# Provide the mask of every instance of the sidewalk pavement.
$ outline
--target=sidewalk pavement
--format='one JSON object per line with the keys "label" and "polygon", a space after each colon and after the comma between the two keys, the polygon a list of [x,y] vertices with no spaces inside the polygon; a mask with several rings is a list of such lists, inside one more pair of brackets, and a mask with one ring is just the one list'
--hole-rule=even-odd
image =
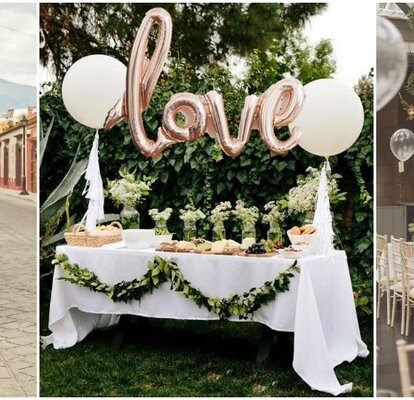
{"label": "sidewalk pavement", "polygon": [[36,203],[18,199],[17,194],[0,195],[0,280],[1,284],[0,291],[0,397],[35,397],[37,392],[37,350],[38,346],[37,331],[37,308],[36,229]]}
{"label": "sidewalk pavement", "polygon": [[29,192],[29,195],[22,195],[18,194],[22,191],[16,190],[4,188],[0,188],[0,195],[4,195],[14,197],[17,199],[20,199],[26,201],[32,202],[33,204],[37,204],[37,193],[33,193]]}

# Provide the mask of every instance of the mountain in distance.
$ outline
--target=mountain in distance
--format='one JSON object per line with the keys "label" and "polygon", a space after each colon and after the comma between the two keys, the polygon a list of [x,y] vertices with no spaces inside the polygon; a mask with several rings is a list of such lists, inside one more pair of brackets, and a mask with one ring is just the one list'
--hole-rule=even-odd
{"label": "mountain in distance", "polygon": [[0,78],[0,113],[3,113],[9,109],[26,108],[24,107],[32,106],[36,107],[36,88],[32,86],[14,83]]}

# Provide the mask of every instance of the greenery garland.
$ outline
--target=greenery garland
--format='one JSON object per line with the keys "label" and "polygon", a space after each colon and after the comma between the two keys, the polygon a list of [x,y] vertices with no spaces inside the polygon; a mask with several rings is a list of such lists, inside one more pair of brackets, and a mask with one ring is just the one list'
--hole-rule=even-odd
{"label": "greenery garland", "polygon": [[86,268],[82,268],[77,264],[72,264],[66,254],[57,254],[52,263],[61,265],[65,275],[61,279],[82,287],[86,287],[95,292],[104,293],[115,302],[139,300],[146,294],[151,292],[166,281],[171,281],[171,289],[181,293],[187,298],[195,302],[200,308],[203,306],[214,312],[222,319],[226,319],[233,315],[237,316],[241,319],[247,319],[249,314],[253,313],[262,306],[274,300],[278,293],[289,291],[290,279],[295,276],[293,272],[300,272],[296,261],[272,280],[266,282],[260,287],[251,289],[241,295],[232,294],[222,299],[215,297],[208,297],[199,290],[191,286],[191,283],[186,280],[176,263],[165,260],[158,256],[147,264],[148,271],[138,279],[127,282],[123,281],[113,285],[108,284],[100,281],[97,275]]}

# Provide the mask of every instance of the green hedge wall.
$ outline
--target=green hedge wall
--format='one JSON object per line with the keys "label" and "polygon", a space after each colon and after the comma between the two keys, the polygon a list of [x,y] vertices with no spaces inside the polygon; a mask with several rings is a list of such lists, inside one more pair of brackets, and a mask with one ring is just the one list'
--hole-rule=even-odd
{"label": "green hedge wall", "polygon": [[[283,156],[275,156],[269,152],[255,131],[239,157],[234,160],[222,153],[213,140],[206,135],[193,142],[177,144],[164,151],[160,159],[152,160],[143,156],[136,151],[132,143],[126,121],[109,131],[101,133],[99,150],[101,171],[103,178],[115,179],[121,167],[135,168],[138,175],[156,176],[157,180],[153,186],[152,194],[140,208],[143,227],[149,227],[153,225],[147,214],[149,208],[172,208],[176,211],[169,223],[170,231],[182,234],[182,225],[178,217],[178,210],[184,207],[190,197],[205,211],[211,210],[217,202],[228,200],[233,202],[239,198],[263,210],[264,203],[283,197],[295,185],[298,175],[303,174],[308,166],[320,167],[323,160],[297,147]],[[362,135],[350,150],[331,159],[332,171],[343,176],[339,183],[341,190],[347,192],[347,201],[334,206],[337,236],[337,247],[347,251],[354,287],[356,303],[364,320],[371,320],[373,289],[373,122],[373,91],[372,74],[361,81],[357,89],[365,109],[365,121]],[[163,108],[172,94],[184,91],[196,93],[205,93],[209,90],[219,90],[224,96],[226,112],[232,132],[236,133],[240,114],[246,94],[256,90],[266,90],[257,83],[260,79],[259,71],[267,66],[256,60],[253,71],[243,80],[236,80],[225,70],[214,65],[204,73],[196,74],[186,71],[185,61],[174,61],[167,74],[161,77],[148,109],[144,115],[147,132],[155,132],[160,125]],[[54,116],[54,124],[41,170],[41,200],[45,199],[64,176],[79,145],[81,157],[88,157],[95,132],[75,122],[65,110],[58,85],[52,86],[40,97],[41,119],[44,129]],[[83,178],[72,196],[71,213],[81,217],[88,206],[81,195],[84,184]],[[200,234],[210,235],[210,228],[207,221],[200,223]],[[119,212],[108,199],[105,205],[106,213]],[[259,236],[265,237],[266,227],[260,222],[257,227]],[[230,226],[226,229],[237,239],[238,226]],[[298,222],[288,217],[284,224],[286,229]],[[267,84],[272,77],[263,73],[263,82]],[[287,134],[287,129],[276,132],[280,138]]]}

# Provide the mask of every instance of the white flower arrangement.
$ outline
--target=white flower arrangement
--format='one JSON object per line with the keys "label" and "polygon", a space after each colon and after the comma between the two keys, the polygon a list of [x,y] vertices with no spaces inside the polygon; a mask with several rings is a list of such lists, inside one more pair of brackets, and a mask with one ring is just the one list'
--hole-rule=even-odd
{"label": "white flower arrangement", "polygon": [[130,173],[125,169],[123,169],[118,172],[122,179],[117,179],[112,181],[108,180],[106,194],[109,195],[117,206],[122,205],[126,207],[134,207],[150,193],[152,184],[155,182],[155,178],[144,176],[143,180],[135,179],[134,173]]}
{"label": "white flower arrangement", "polygon": [[[298,186],[291,189],[288,195],[288,208],[289,214],[310,212],[315,210],[316,205],[317,193],[319,185],[321,171],[312,167],[308,167],[306,171],[309,174],[304,178],[300,178],[297,182]],[[340,178],[338,174],[328,176],[329,196],[331,203],[333,204],[337,202],[345,200],[345,193],[340,193],[339,190],[336,178]]]}
{"label": "white flower arrangement", "polygon": [[279,208],[275,201],[271,201],[266,204],[265,203],[264,209],[269,212],[268,213],[263,215],[263,219],[262,217],[263,222],[270,224],[278,222],[281,222],[284,218],[285,216],[283,212],[279,210]]}
{"label": "white flower arrangement", "polygon": [[168,228],[166,223],[171,216],[173,209],[169,208],[164,209],[166,210],[160,211],[157,209],[150,209],[148,213],[155,223],[155,234],[158,235],[168,235],[169,233]]}
{"label": "white flower arrangement", "polygon": [[411,232],[412,236],[412,241],[414,241],[414,220],[413,222],[408,224],[408,230],[410,234]]}
{"label": "white flower arrangement", "polygon": [[206,218],[206,216],[200,209],[196,209],[194,205],[190,204],[186,204],[185,209],[180,209],[180,219],[183,220],[184,224],[187,225],[195,224],[198,221],[202,219]]}
{"label": "white flower arrangement", "polygon": [[249,223],[253,224],[258,220],[259,216],[259,211],[257,207],[255,206],[250,207],[246,207],[245,202],[241,200],[237,200],[236,203],[235,210],[233,210],[233,213],[237,219],[238,219],[244,223]]}
{"label": "white flower arrangement", "polygon": [[209,218],[210,222],[214,224],[214,225],[219,224],[221,224],[229,218],[231,214],[231,207],[232,209],[231,202],[227,201],[225,202],[221,202],[218,204],[216,206],[211,212],[211,214]]}
{"label": "white flower arrangement", "polygon": [[148,212],[154,222],[161,221],[168,221],[171,216],[173,210],[170,208],[166,208],[165,210],[161,211],[160,211],[157,209],[150,209],[149,212]]}

